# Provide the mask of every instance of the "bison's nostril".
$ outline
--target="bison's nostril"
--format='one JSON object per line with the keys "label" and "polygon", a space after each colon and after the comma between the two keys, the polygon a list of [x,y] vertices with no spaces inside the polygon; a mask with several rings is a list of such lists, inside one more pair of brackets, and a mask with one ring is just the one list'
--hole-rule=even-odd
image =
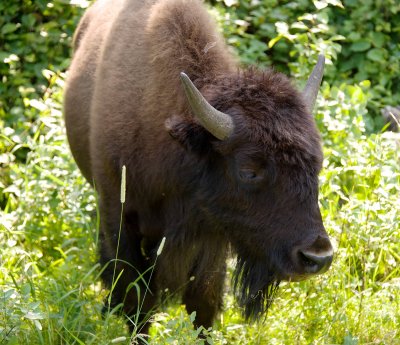
{"label": "bison's nostril", "polygon": [[304,267],[305,271],[308,273],[322,273],[326,271],[329,267],[332,261],[333,257],[332,253],[326,253],[323,255],[317,254],[313,252],[304,250],[299,250],[298,255],[300,261]]}

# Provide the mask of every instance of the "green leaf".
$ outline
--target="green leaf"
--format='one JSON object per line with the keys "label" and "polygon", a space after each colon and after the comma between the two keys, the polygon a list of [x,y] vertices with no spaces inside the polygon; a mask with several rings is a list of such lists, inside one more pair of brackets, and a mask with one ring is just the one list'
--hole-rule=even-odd
{"label": "green leaf", "polygon": [[190,321],[193,323],[195,320],[196,316],[196,312],[195,311],[191,313],[190,316]]}
{"label": "green leaf", "polygon": [[36,21],[36,18],[34,14],[27,14],[29,15],[24,15],[22,18],[22,23],[25,27],[26,26],[30,28],[33,27]]}
{"label": "green leaf", "polygon": [[238,4],[238,0],[224,0],[224,2],[227,7],[231,7],[236,5]]}
{"label": "green leaf", "polygon": [[357,42],[356,42],[351,45],[350,49],[355,52],[360,52],[368,50],[371,46],[371,44],[369,41],[365,40],[361,40]]}
{"label": "green leaf", "polygon": [[292,24],[291,27],[293,29],[306,30],[309,28],[303,23],[305,22],[296,22]]}
{"label": "green leaf", "polygon": [[313,1],[314,4],[317,9],[320,10],[328,6],[328,2],[326,0],[323,0],[319,1]]}
{"label": "green leaf", "polygon": [[384,43],[385,43],[386,37],[383,33],[379,32],[373,32],[371,35],[372,44],[376,47],[379,48],[383,47]]}
{"label": "green leaf", "polygon": [[284,37],[281,35],[279,35],[275,37],[268,42],[268,47],[271,48],[280,40]]}
{"label": "green leaf", "polygon": [[38,319],[34,319],[33,321],[37,330],[42,331],[42,326],[39,320]]}
{"label": "green leaf", "polygon": [[384,61],[386,58],[387,53],[386,50],[379,48],[374,48],[367,53],[367,58],[373,61],[378,62],[384,62]]}
{"label": "green leaf", "polygon": [[32,320],[36,320],[45,319],[46,317],[43,313],[39,312],[36,312],[30,311],[24,315],[24,318]]}
{"label": "green leaf", "polygon": [[15,292],[15,290],[13,289],[11,289],[6,291],[0,295],[0,298],[5,301],[9,299]]}
{"label": "green leaf", "polygon": [[0,51],[0,62],[2,62],[11,55],[10,54],[10,53],[4,51]]}
{"label": "green leaf", "polygon": [[28,283],[26,283],[22,285],[21,288],[21,294],[26,295],[28,295],[30,293],[31,289],[31,285]]}
{"label": "green leaf", "polygon": [[11,23],[8,23],[4,25],[1,30],[1,33],[4,35],[11,33],[17,30],[19,25]]}
{"label": "green leaf", "polygon": [[327,0],[330,5],[342,8],[343,9],[344,7],[341,1],[339,0]]}

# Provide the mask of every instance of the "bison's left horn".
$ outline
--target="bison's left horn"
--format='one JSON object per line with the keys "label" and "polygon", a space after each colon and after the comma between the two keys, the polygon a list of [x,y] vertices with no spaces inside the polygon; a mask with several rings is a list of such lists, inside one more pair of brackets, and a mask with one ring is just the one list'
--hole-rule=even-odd
{"label": "bison's left horn", "polygon": [[303,96],[307,107],[310,112],[313,110],[316,100],[321,82],[323,75],[324,69],[325,59],[323,55],[318,55],[318,61],[311,74],[303,91]]}
{"label": "bison's left horn", "polygon": [[228,115],[217,110],[208,103],[186,74],[182,72],[180,75],[187,99],[195,116],[197,117],[201,125],[208,131],[217,138],[221,140],[227,139],[231,134],[233,132],[234,126],[232,118]]}

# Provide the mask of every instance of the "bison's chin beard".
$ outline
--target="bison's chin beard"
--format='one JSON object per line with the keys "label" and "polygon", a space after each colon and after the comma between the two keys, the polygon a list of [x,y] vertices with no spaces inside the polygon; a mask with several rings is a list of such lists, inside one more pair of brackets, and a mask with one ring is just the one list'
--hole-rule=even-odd
{"label": "bison's chin beard", "polygon": [[233,283],[235,295],[237,298],[239,305],[244,308],[244,315],[246,320],[253,321],[257,320],[261,317],[266,314],[273,301],[278,289],[280,282],[271,266],[270,268],[263,262],[239,256],[233,276]]}

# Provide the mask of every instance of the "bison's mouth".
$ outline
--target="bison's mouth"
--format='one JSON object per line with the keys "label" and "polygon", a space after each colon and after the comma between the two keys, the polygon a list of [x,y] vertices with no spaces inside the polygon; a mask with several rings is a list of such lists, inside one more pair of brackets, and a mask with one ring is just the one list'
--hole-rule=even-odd
{"label": "bison's mouth", "polygon": [[278,263],[278,258],[272,255],[264,260],[258,260],[246,255],[238,255],[235,271],[233,276],[234,290],[240,306],[244,308],[244,315],[247,320],[256,320],[266,313],[270,307],[278,290],[281,281],[298,282],[318,274],[323,273],[328,269],[332,261],[332,252],[324,256],[319,256],[306,252],[307,256],[301,253],[296,261],[287,260],[288,264],[286,266]]}
{"label": "bison's mouth", "polygon": [[281,278],[277,276],[272,267],[266,267],[266,265],[248,258],[243,258],[239,256],[237,262],[233,278],[234,289],[239,305],[244,308],[244,315],[247,320],[253,321],[259,318],[267,312],[271,305],[278,290]]}
{"label": "bison's mouth", "polygon": [[309,278],[310,274],[303,274],[284,269],[273,263],[271,258],[269,263],[254,260],[248,257],[244,258],[239,256],[237,262],[233,277],[234,289],[239,305],[244,308],[244,315],[247,320],[252,321],[257,320],[268,312],[277,293],[281,281],[296,282]]}
{"label": "bison's mouth", "polygon": [[235,293],[240,306],[244,307],[244,315],[246,319],[255,320],[268,311],[278,290],[279,285],[281,281],[302,281],[312,276],[326,272],[331,264],[333,257],[333,250],[330,242],[327,236],[318,234],[310,239],[288,249],[277,246],[272,250],[265,250],[263,256],[255,256],[256,251],[247,251],[237,246],[238,257],[233,279]]}

